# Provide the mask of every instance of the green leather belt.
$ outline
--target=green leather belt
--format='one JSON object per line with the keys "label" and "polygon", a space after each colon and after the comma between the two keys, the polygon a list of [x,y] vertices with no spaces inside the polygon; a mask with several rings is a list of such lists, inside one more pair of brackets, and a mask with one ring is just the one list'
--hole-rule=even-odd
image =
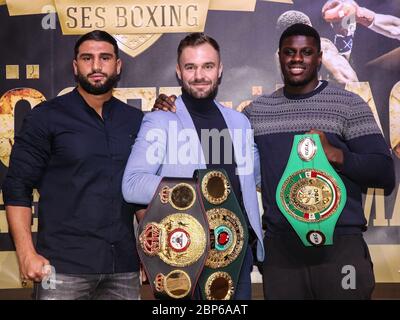
{"label": "green leather belt", "polygon": [[333,242],[333,234],[336,223],[344,207],[347,198],[345,185],[327,159],[318,135],[316,134],[295,135],[290,156],[287,165],[276,190],[276,200],[279,208],[296,232],[305,246],[312,246],[331,245]]}
{"label": "green leather belt", "polygon": [[199,279],[199,284],[203,299],[214,300],[228,300],[233,298],[237,284],[241,268],[245,255],[249,238],[246,222],[237,199],[231,187],[227,174],[224,169],[216,170],[204,170],[196,170],[195,175],[197,179],[208,221],[210,230],[210,248],[204,268]]}

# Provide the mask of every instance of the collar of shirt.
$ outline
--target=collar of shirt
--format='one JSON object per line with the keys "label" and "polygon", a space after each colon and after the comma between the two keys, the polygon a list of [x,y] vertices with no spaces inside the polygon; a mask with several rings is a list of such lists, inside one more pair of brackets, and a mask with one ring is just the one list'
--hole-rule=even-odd
{"label": "collar of shirt", "polygon": [[102,110],[102,118],[98,115],[96,111],[90,106],[82,96],[77,89],[77,86],[73,91],[73,96],[77,101],[76,105],[78,105],[82,107],[88,112],[93,115],[97,116],[99,118],[103,121],[105,121],[109,119],[111,119],[112,114],[112,110],[113,110],[115,106],[116,98],[112,96],[109,100],[104,102]]}

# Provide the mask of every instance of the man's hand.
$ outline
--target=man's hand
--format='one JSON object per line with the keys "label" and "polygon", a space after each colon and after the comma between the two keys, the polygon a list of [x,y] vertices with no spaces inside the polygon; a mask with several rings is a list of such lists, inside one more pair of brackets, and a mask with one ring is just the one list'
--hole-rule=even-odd
{"label": "man's hand", "polygon": [[19,258],[19,262],[21,277],[22,281],[27,280],[38,282],[42,281],[43,278],[48,275],[51,269],[47,267],[51,264],[47,259],[40,255],[35,252],[33,253],[27,254]]}
{"label": "man's hand", "polygon": [[343,152],[342,150],[331,145],[328,140],[324,132],[313,129],[306,133],[311,134],[318,134],[320,138],[321,143],[328,161],[338,169],[343,165]]}
{"label": "man's hand", "polygon": [[154,105],[152,111],[162,110],[163,111],[167,111],[176,112],[175,102],[177,98],[175,95],[168,96],[164,94],[160,94],[156,100]]}

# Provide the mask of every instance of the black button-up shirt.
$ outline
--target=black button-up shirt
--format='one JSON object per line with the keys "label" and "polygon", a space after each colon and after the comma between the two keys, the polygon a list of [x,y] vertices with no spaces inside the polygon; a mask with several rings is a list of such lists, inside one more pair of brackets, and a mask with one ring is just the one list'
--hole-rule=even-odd
{"label": "black button-up shirt", "polygon": [[10,166],[2,188],[5,205],[22,206],[30,207],[32,202],[32,189],[37,188],[40,194],[38,215],[39,221],[37,240],[37,251],[51,262],[57,272],[66,273],[113,273],[137,271],[139,263],[135,243],[133,220],[135,207],[123,200],[121,189],[122,177],[131,146],[135,140],[143,115],[141,111],[129,106],[113,97],[103,105],[102,118],[89,106],[76,90],[35,107],[25,118],[21,129],[15,140],[11,156]]}

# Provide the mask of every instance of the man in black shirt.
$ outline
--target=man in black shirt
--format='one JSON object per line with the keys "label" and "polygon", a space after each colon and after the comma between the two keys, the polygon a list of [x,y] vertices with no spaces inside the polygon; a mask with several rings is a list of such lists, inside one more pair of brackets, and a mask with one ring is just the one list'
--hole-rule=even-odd
{"label": "man in black shirt", "polygon": [[[119,79],[121,68],[117,43],[111,35],[102,31],[94,31],[80,37],[75,46],[74,72],[78,85],[72,92],[43,103],[32,110],[26,117],[20,132],[16,137],[11,156],[10,166],[2,188],[9,226],[15,243],[22,280],[35,280],[35,294],[37,299],[137,299],[139,295],[139,265],[133,226],[133,214],[136,208],[124,201],[121,192],[121,183],[123,171],[143,116],[142,112],[114,98],[112,92]],[[39,222],[36,249],[33,243],[31,234],[32,204],[32,191],[36,187],[40,194],[38,218]]]}

